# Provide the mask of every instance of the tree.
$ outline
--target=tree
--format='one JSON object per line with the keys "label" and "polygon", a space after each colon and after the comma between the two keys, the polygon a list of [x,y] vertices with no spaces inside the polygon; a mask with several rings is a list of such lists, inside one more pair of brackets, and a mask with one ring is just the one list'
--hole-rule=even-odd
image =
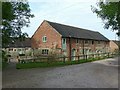
{"label": "tree", "polygon": [[93,6],[92,5],[92,9],[93,13],[96,13],[98,17],[100,17],[104,22],[104,28],[107,29],[109,28],[113,30],[113,31],[117,31],[117,35],[120,36],[120,1],[118,2],[111,2],[107,1],[105,2],[104,0],[104,2],[100,0],[101,1],[97,3],[98,7],[99,8],[97,8]]}
{"label": "tree", "polygon": [[2,2],[2,43],[3,47],[4,47],[12,41],[14,41],[15,38],[18,37],[16,38],[21,37],[19,38],[28,36],[27,33],[22,33],[21,29],[25,26],[28,27],[30,22],[30,18],[33,18],[34,16],[35,15],[31,14],[31,10],[29,6],[28,2]]}
{"label": "tree", "polygon": [[[104,22],[105,23],[104,28],[109,29],[107,28],[111,28],[114,32],[115,29],[117,32],[117,34],[119,38],[118,38],[120,41],[120,1],[118,2],[111,2],[107,1],[105,2],[104,0],[104,2],[101,0],[100,1],[99,3],[98,1],[98,7],[100,8],[97,8],[93,6],[92,7],[92,11],[97,14],[97,16],[101,18]],[[120,44],[118,45],[119,49],[119,55],[120,53]]]}

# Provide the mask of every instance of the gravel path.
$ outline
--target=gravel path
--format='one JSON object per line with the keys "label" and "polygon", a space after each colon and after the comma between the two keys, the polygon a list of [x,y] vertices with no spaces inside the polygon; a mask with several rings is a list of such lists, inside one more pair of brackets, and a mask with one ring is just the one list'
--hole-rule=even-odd
{"label": "gravel path", "polygon": [[15,69],[15,64],[13,63],[7,68],[3,71],[3,88],[40,88],[117,88],[118,86],[118,58],[109,58],[111,59],[106,59],[104,60],[87,63],[75,65],[66,66],[62,67],[58,67],[42,68],[25,69],[21,69],[19,70]]}

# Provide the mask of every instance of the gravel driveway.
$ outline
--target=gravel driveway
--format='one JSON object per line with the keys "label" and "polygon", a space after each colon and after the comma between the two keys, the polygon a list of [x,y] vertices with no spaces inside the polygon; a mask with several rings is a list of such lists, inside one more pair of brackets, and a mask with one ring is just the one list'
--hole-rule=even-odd
{"label": "gravel driveway", "polygon": [[15,69],[15,64],[12,64],[3,71],[3,88],[40,88],[117,88],[118,86],[118,58],[111,58],[103,60],[87,63],[82,64],[65,66],[61,67],[40,68],[26,69],[21,69],[19,70]]}

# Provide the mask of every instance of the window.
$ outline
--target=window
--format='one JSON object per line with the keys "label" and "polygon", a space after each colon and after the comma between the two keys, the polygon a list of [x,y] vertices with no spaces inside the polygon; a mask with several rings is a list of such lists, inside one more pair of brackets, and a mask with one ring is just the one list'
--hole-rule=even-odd
{"label": "window", "polygon": [[67,39],[63,38],[63,44],[66,44],[66,40]]}
{"label": "window", "polygon": [[21,49],[18,49],[18,51],[21,51]]}
{"label": "window", "polygon": [[42,39],[43,42],[46,42],[47,41],[47,37],[45,36],[43,36]]}
{"label": "window", "polygon": [[100,41],[98,41],[98,44],[100,44]]}
{"label": "window", "polygon": [[43,49],[42,52],[43,55],[47,55],[49,50],[45,49]]}
{"label": "window", "polygon": [[79,40],[77,38],[76,41],[77,45],[79,42]]}
{"label": "window", "polygon": [[28,48],[25,48],[25,50],[28,50]]}
{"label": "window", "polygon": [[85,44],[88,44],[89,41],[87,40],[85,40]]}
{"label": "window", "polygon": [[13,49],[11,48],[9,48],[9,51],[13,51]]}
{"label": "window", "polygon": [[66,49],[66,39],[64,38],[62,38],[62,49],[66,50],[64,49]]}
{"label": "window", "polygon": [[92,46],[94,43],[94,41],[92,41]]}

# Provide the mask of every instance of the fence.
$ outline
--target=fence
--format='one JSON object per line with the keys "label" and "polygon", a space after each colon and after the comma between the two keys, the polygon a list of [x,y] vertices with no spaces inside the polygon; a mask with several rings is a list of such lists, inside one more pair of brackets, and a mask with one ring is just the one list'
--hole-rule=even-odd
{"label": "fence", "polygon": [[[75,61],[79,60],[77,61],[82,60],[95,59],[103,58],[107,58],[116,56],[116,54],[108,53],[99,53],[101,54],[96,54],[82,55],[77,56],[65,57],[66,56],[62,57],[50,56],[38,56],[34,57],[20,56],[19,61],[18,59],[18,63],[22,63],[35,62],[45,62],[49,63],[57,61],[61,61],[65,63],[66,61]],[[71,57],[71,60],[70,59]]]}

